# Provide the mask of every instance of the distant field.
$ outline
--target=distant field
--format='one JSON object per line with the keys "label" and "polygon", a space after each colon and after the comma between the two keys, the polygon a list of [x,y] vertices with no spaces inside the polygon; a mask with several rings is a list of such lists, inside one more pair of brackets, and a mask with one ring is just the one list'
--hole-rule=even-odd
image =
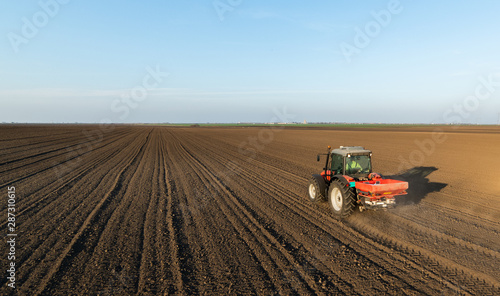
{"label": "distant field", "polygon": [[[16,249],[17,293],[27,295],[168,295],[187,294],[334,295],[338,294],[359,295],[500,295],[500,160],[498,156],[500,126],[464,126],[337,125],[314,127],[310,125],[248,127],[203,125],[199,126],[118,125],[110,132],[91,125],[1,125],[0,130],[0,188],[6,194],[8,186],[16,186],[16,207],[19,244]],[[333,218],[326,204],[313,204],[306,197],[307,178],[321,170],[322,163],[316,162],[316,154],[326,152],[326,146],[360,145],[372,150],[374,170],[384,175],[406,180],[410,183],[409,195],[398,198],[395,210],[358,212],[341,223]],[[2,276],[0,294],[8,295],[7,278]],[[8,254],[8,245],[4,242],[0,247],[1,254]],[[7,234],[7,224],[4,218],[0,230]],[[7,267],[7,256],[1,256],[0,263]],[[2,206],[0,216],[7,217],[7,210]]]}
{"label": "distant field", "polygon": [[139,124],[141,125],[175,127],[234,127],[278,127],[295,128],[293,127],[302,128],[360,128],[397,128],[401,129],[424,128],[433,128],[456,129],[468,129],[472,128],[487,129],[499,129],[500,125],[457,125],[435,124],[346,124],[339,123],[325,124],[317,124],[289,123],[285,124],[277,123],[152,123],[150,124]]}

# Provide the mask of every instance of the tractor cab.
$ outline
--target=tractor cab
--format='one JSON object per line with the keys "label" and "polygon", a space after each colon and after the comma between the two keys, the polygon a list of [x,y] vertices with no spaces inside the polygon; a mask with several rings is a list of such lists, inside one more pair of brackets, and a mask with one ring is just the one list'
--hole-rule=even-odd
{"label": "tractor cab", "polygon": [[363,179],[367,178],[372,171],[371,158],[372,152],[369,150],[367,150],[360,146],[356,146],[348,147],[340,146],[340,148],[334,149],[331,151],[330,164],[326,166],[332,171],[332,175],[347,175],[352,177],[356,179]]}

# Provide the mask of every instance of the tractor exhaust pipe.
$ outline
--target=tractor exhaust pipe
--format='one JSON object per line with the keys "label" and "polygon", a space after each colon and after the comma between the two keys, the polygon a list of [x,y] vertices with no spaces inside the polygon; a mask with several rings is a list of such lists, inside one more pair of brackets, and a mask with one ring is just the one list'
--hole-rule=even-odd
{"label": "tractor exhaust pipe", "polygon": [[326,159],[324,171],[326,172],[328,169],[328,164],[330,155],[331,147],[331,146],[326,147],[328,148],[326,156]]}

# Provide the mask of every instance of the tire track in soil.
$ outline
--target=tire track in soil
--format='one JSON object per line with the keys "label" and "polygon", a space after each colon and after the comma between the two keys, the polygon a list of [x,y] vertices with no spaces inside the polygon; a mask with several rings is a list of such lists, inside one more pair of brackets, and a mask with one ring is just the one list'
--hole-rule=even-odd
{"label": "tire track in soil", "polygon": [[[495,277],[482,273],[458,263],[451,259],[441,256],[418,245],[395,239],[394,234],[388,234],[387,230],[382,231],[378,228],[364,221],[359,221],[359,214],[356,220],[351,218],[349,225],[351,225],[358,231],[371,238],[375,241],[390,247],[396,250],[402,250],[417,257],[421,261],[425,262],[434,269],[440,268],[444,271],[435,270],[437,274],[443,273],[452,275],[454,278],[449,280],[451,284],[464,291],[467,286],[467,293],[475,294],[475,289],[468,289],[475,286],[480,286],[479,292],[483,289],[500,292],[500,284]],[[460,254],[458,258],[467,258],[467,254]]]}
{"label": "tire track in soil", "polygon": [[[30,233],[19,233],[24,237],[23,244],[25,245],[16,257],[16,265],[25,266],[24,263],[28,261],[42,244],[48,242],[45,240],[39,239],[41,233],[47,233],[46,228],[42,225],[34,218],[38,216],[45,216],[42,214],[46,208],[48,212],[53,209],[52,203],[61,201],[58,198],[71,189],[74,185],[85,177],[88,177],[88,173],[92,169],[94,164],[107,160],[111,157],[116,154],[116,151],[111,154],[113,155],[103,154],[101,155],[105,157],[95,159],[96,162],[81,170],[78,170],[78,174],[62,184],[61,186],[51,191],[40,200],[35,201],[32,205],[17,212],[17,217],[21,217],[21,223],[17,224],[20,229],[31,229]],[[5,222],[0,228],[4,231],[7,226]],[[56,227],[56,223],[52,223],[50,228],[54,229]],[[31,217],[28,221],[23,221],[26,216]],[[0,284],[4,283],[5,279],[0,279]],[[48,205],[43,205],[44,201]],[[36,233],[39,235],[32,235]],[[41,206],[45,206],[42,209]]]}
{"label": "tire track in soil", "polygon": [[[21,154],[21,156],[16,156],[15,160],[8,161],[4,161],[0,163],[0,167],[6,166],[18,162],[22,162],[31,161],[28,163],[26,163],[15,166],[10,165],[9,167],[1,171],[0,170],[0,174],[4,174],[18,170],[28,170],[31,166],[35,166],[39,163],[46,163],[50,160],[59,158],[64,155],[68,155],[71,151],[71,153],[80,149],[74,149],[83,146],[89,147],[93,147],[103,142],[103,139],[99,139],[88,141],[82,141],[82,137],[77,137],[76,139],[70,142],[65,139],[59,139],[63,147],[56,148],[49,151],[41,152],[31,155]],[[119,141],[121,137],[128,133],[124,130],[121,134],[116,133],[111,136],[117,139],[112,142]],[[80,157],[91,152],[93,153],[95,149],[90,149],[85,153],[75,153]],[[54,163],[64,164],[66,161],[62,162],[52,161]],[[30,147],[30,151],[36,148]],[[40,156],[48,156],[42,159]],[[75,157],[67,160],[69,161],[75,158]],[[56,152],[60,152],[62,153],[54,154]],[[74,142],[77,143],[67,145]],[[98,147],[99,149],[105,145]],[[4,185],[0,185],[1,189]],[[107,140],[110,141],[109,137]],[[48,155],[53,154],[55,155]]]}
{"label": "tire track in soil", "polygon": [[149,134],[140,148],[135,155],[124,168],[121,169],[116,177],[113,185],[106,195],[102,199],[86,219],[82,226],[62,253],[38,286],[34,294],[36,295],[47,294],[52,294],[56,291],[55,287],[59,285],[65,280],[65,273],[71,272],[72,262],[78,255],[87,250],[91,250],[95,244],[97,239],[102,231],[107,218],[101,215],[109,216],[113,211],[119,201],[119,198],[123,193],[124,184],[126,186],[131,174],[135,171],[134,167],[137,167],[141,158],[144,153],[144,148],[149,138]]}
{"label": "tire track in soil", "polygon": [[[417,219],[411,219],[407,217],[398,215],[390,211],[376,217],[370,214],[363,216],[359,215],[357,220],[355,221],[358,226],[366,225],[375,226],[375,223],[379,225],[385,224],[389,221],[394,224],[396,224],[398,228],[403,226],[410,230],[413,235],[412,240],[415,241],[414,245],[420,240],[426,240],[443,241],[447,243],[439,249],[444,249],[447,247],[455,246],[453,249],[460,248],[461,250],[457,251],[462,258],[467,256],[466,252],[471,252],[475,254],[480,253],[486,258],[477,258],[483,262],[487,262],[491,260],[497,260],[500,265],[500,252],[464,240],[433,229],[415,221]],[[493,268],[490,272],[498,272],[497,268]],[[461,265],[465,266],[466,262],[462,262]],[[438,242],[431,242],[436,246]],[[492,263],[496,266],[497,266],[497,263]],[[397,229],[390,229],[394,231]],[[500,278],[499,274],[497,278]]]}
{"label": "tire track in soil", "polygon": [[[5,139],[0,139],[0,142],[19,141],[21,141],[29,139],[32,139],[43,138],[45,141],[47,137],[46,133],[41,135],[34,136],[22,137],[20,138],[16,136],[15,138]],[[59,134],[56,134],[53,132],[50,133],[50,136],[59,136],[67,134],[73,134],[73,132],[71,131],[66,131]],[[7,131],[2,135],[7,135],[8,133],[8,131]],[[13,132],[11,132],[15,134],[17,133]]]}
{"label": "tire track in soil", "polygon": [[[157,291],[169,295],[176,295],[185,294],[183,286],[180,264],[179,254],[179,246],[176,241],[177,233],[174,224],[174,208],[175,202],[174,200],[176,189],[175,185],[172,180],[171,169],[167,163],[171,153],[167,148],[170,139],[163,134],[161,134],[159,143],[158,158],[161,165],[159,169],[161,173],[158,175],[159,199],[159,204],[155,223],[156,227],[156,239],[154,246],[157,252],[156,257],[156,262],[159,262],[160,266],[156,273],[157,278],[160,283],[156,283]],[[144,278],[146,276],[142,270],[139,285],[139,293],[145,293],[147,289]],[[143,261],[140,266],[145,266],[148,258],[143,256]]]}
{"label": "tire track in soil", "polygon": [[[425,203],[433,206],[433,207],[442,209],[448,212],[452,212],[459,213],[462,215],[474,218],[476,220],[484,221],[484,223],[493,224],[497,227],[497,232],[500,224],[498,221],[500,221],[500,211],[498,211],[498,205],[495,205],[496,210],[491,206],[492,202],[485,202],[481,203],[475,202],[469,202],[468,199],[461,198],[457,198],[453,195],[448,194],[439,192],[440,195],[447,198],[449,202],[443,203],[437,203],[433,201],[424,201]],[[487,194],[482,194],[478,196],[482,201],[491,200],[495,200],[494,197],[498,197],[500,194],[497,196],[492,195],[488,196]],[[497,214],[488,215],[487,217],[483,217],[484,213],[490,210],[495,210]],[[485,209],[485,204],[489,206]],[[458,207],[458,210],[456,205],[463,205]],[[471,207],[472,204],[475,207]],[[495,221],[494,219],[498,219]]]}
{"label": "tire track in soil", "polygon": [[[154,179],[158,179],[154,169],[157,165],[157,160],[154,156],[157,152],[159,139],[157,129],[153,129],[148,137],[148,141],[140,158],[131,178],[126,183],[122,197],[107,220],[104,229],[100,234],[98,244],[92,249],[92,253],[81,279],[85,283],[97,276],[101,278],[99,282],[91,286],[81,286],[88,293],[103,293],[107,291],[111,294],[121,293],[132,294],[137,293],[141,277],[144,278],[142,263],[144,257],[148,257],[156,252],[147,245],[146,240],[149,241],[151,230],[147,228],[149,221],[151,205],[157,201],[156,196],[158,192],[154,190]],[[157,290],[156,286],[152,286],[153,291]]]}
{"label": "tire track in soil", "polygon": [[[24,239],[18,281],[19,293],[64,295],[71,294],[228,294],[234,293],[257,294],[324,294],[371,295],[375,294],[412,295],[465,294],[486,295],[500,294],[500,287],[495,276],[495,266],[500,254],[494,239],[487,236],[498,232],[499,223],[492,218],[486,220],[463,207],[468,198],[460,198],[461,204],[450,208],[447,203],[453,198],[449,190],[445,201],[425,200],[418,207],[408,206],[396,211],[356,214],[342,223],[333,219],[326,205],[311,204],[304,196],[306,178],[311,167],[300,159],[286,160],[295,157],[294,151],[281,155],[279,150],[287,141],[277,139],[250,161],[238,151],[238,140],[220,141],[231,134],[227,130],[204,133],[200,129],[124,127],[122,137],[115,130],[112,134],[116,142],[102,142],[100,147],[94,146],[83,158],[90,160],[67,174],[58,185],[45,171],[19,181],[16,186],[26,187],[30,193],[19,204],[23,217],[31,216],[20,227]],[[43,169],[48,160],[38,156],[18,163],[37,161],[32,169]],[[46,145],[44,149],[75,142],[52,138],[54,146]],[[34,153],[20,149],[16,157],[28,157]],[[308,145],[294,145],[292,149],[309,152]],[[53,210],[66,202],[64,210],[57,213]],[[241,138],[255,134],[250,131],[242,131]],[[105,169],[111,174],[98,181]],[[109,162],[117,162],[117,166],[108,170]],[[75,196],[81,186],[90,187]],[[463,257],[453,259],[455,251]],[[118,154],[119,146],[127,147]],[[92,165],[99,174],[93,175]],[[385,228],[392,223],[398,227]],[[86,213],[78,218],[78,211]],[[37,238],[37,231],[45,236]],[[21,172],[20,167],[11,172]]]}
{"label": "tire track in soil", "polygon": [[[477,227],[481,227],[485,226],[485,222],[486,223],[494,223],[492,222],[488,220],[484,220],[482,217],[467,215],[469,214],[452,209],[446,209],[449,214],[445,216],[447,216],[452,212],[456,213],[455,215],[463,220],[465,216],[466,217],[470,217],[476,220],[476,225]],[[488,230],[490,231],[497,232],[498,230],[499,223],[495,223],[492,224],[492,228]],[[473,244],[469,244],[469,247],[473,248],[481,249],[481,245]],[[437,209],[443,211],[444,209],[438,205],[434,204],[431,206],[439,208]],[[492,252],[487,250],[483,248],[482,250],[488,253],[492,254]],[[427,224],[426,227],[432,226],[435,224]],[[467,221],[467,222],[463,223],[467,225],[471,223]],[[258,168],[259,167],[264,167],[259,163]],[[409,227],[412,224],[406,223]],[[413,227],[418,227],[416,223]],[[278,170],[275,175],[279,174]],[[443,215],[441,211],[440,215]],[[299,176],[296,177],[300,178]],[[478,221],[477,220],[480,220],[480,222]],[[496,231],[494,230],[497,229]]]}
{"label": "tire track in soil", "polygon": [[[59,162],[54,161],[49,165],[42,169],[37,168],[32,172],[27,174],[23,171],[22,176],[18,177],[14,180],[10,177],[11,180],[7,182],[0,185],[0,189],[6,187],[10,185],[19,183],[19,182],[34,176],[50,170],[57,169],[58,165],[64,167],[66,163],[74,161],[79,158],[86,155],[90,154],[95,153],[96,147],[87,151],[83,153],[74,153],[73,151],[69,152],[61,153],[55,156],[49,158],[61,157],[70,154],[70,153],[75,155],[72,157],[64,157],[64,160]],[[61,149],[67,150],[68,148],[80,145],[82,143],[78,143],[73,145],[62,148]],[[104,147],[106,145],[100,145],[97,149]],[[96,140],[97,144],[101,142],[100,140]]]}
{"label": "tire track in soil", "polygon": [[[115,293],[125,293],[129,294],[136,293],[140,276],[141,258],[147,250],[144,250],[146,228],[145,227],[148,205],[154,201],[153,185],[154,161],[152,157],[157,146],[156,130],[152,129],[150,135],[131,177],[127,182],[120,200],[107,220],[97,244],[92,250],[92,254],[82,277],[83,282],[87,282],[97,275],[101,279],[99,283],[81,288],[90,293],[99,293],[110,288]],[[116,274],[121,278],[121,283],[112,283],[117,280],[109,272]]]}
{"label": "tire track in soil", "polygon": [[[161,146],[161,134],[154,143],[153,150],[151,154],[156,161],[152,164],[153,168],[151,190],[151,197],[146,211],[142,237],[141,255],[139,271],[139,276],[137,288],[137,293],[144,294],[158,295],[161,290],[161,283],[163,279],[163,273],[160,272],[158,266],[163,256],[158,255],[162,252],[161,242],[162,236],[161,226],[166,219],[162,219],[162,213],[165,207],[164,203],[166,190],[162,186],[162,177],[165,178],[163,165],[164,161],[163,150]],[[159,283],[156,282],[158,279]]]}
{"label": "tire track in soil", "polygon": [[[89,142],[88,138],[84,138],[82,134],[76,134],[72,132],[69,137],[62,137],[59,135],[58,137],[50,136],[55,138],[53,139],[41,142],[29,142],[24,145],[20,145],[17,143],[11,147],[0,149],[0,153],[3,150],[15,150],[11,152],[3,151],[0,164],[3,165],[17,162],[30,161],[34,158],[59,151],[68,147],[72,147],[82,143],[82,140]],[[126,134],[127,130],[122,130],[121,133]],[[40,146],[40,145],[49,143],[51,144]]]}
{"label": "tire track in soil", "polygon": [[[192,147],[191,145],[190,147]],[[265,185],[264,187],[266,187]],[[276,231],[275,233],[277,233]],[[295,278],[294,280],[296,280]],[[262,185],[262,184],[261,183],[261,185]],[[241,200],[240,201],[241,203]],[[257,216],[257,218],[258,218],[258,217]],[[283,242],[282,241],[282,243],[283,243]],[[286,245],[286,244],[285,243],[285,245]],[[299,266],[300,266],[300,265],[299,264]],[[345,294],[345,291],[344,292]]]}
{"label": "tire track in soil", "polygon": [[[412,207],[403,207],[397,208],[391,213],[409,220],[415,223],[447,235],[452,239],[457,239],[472,247],[481,250],[485,253],[496,253],[500,252],[500,223],[494,223],[476,216],[471,216],[463,212],[434,205],[428,205],[424,202],[417,205],[412,205]],[[432,218],[434,223],[430,224],[427,222]]]}
{"label": "tire track in soil", "polygon": [[[291,291],[291,286],[302,294],[305,293],[311,293],[313,290],[314,283],[311,278],[302,271],[300,266],[293,271],[299,273],[298,278],[301,281],[290,283],[283,279],[284,276],[283,271],[290,269],[289,266],[297,265],[292,256],[286,252],[281,244],[277,241],[250,215],[241,206],[227,188],[218,181],[216,177],[209,172],[190,155],[186,153],[183,147],[181,147],[187,158],[187,162],[191,164],[198,164],[192,166],[193,170],[199,172],[199,177],[203,179],[203,182],[214,188],[216,192],[223,193],[220,200],[226,201],[224,204],[220,203],[220,208],[232,224],[235,230],[238,231],[240,237],[245,240],[247,244],[254,253],[265,270],[275,284],[278,291]],[[268,269],[269,264],[276,267]],[[262,253],[256,252],[259,248]]]}
{"label": "tire track in soil", "polygon": [[[74,186],[82,177],[86,177],[85,173],[99,166],[99,162],[104,163],[116,155],[118,151],[109,145],[111,143],[103,143],[102,147],[96,147],[95,152],[98,150],[103,149],[102,153],[98,154],[97,156],[91,155],[83,155],[81,161],[81,165],[76,166],[73,170],[69,170],[67,174],[57,177],[53,174],[47,174],[38,176],[34,179],[32,178],[29,183],[30,186],[25,186],[24,182],[15,185],[23,187],[23,198],[16,202],[17,215],[24,215],[26,211],[47,199],[50,195],[55,194],[61,195],[65,193],[69,187]],[[30,184],[36,183],[36,187]]]}
{"label": "tire track in soil", "polygon": [[[397,234],[395,234],[391,237],[385,236],[384,240],[376,239],[377,236],[370,235],[366,232],[366,228],[362,229],[355,229],[368,238],[371,238],[392,250],[397,250],[404,254],[408,253],[413,257],[419,258],[414,261],[424,268],[428,261],[434,267],[440,266],[444,271],[439,271],[433,272],[441,278],[445,274],[449,273],[452,278],[449,279],[448,286],[457,291],[465,292],[465,287],[469,288],[475,285],[481,286],[485,286],[486,291],[490,291],[496,287],[498,282],[496,281],[490,276],[479,273],[464,266],[453,263],[452,261],[441,257],[431,252],[422,252],[420,248],[410,243],[400,241]],[[404,223],[408,227],[403,232],[411,232],[415,227],[415,225]],[[462,281],[454,281],[453,277],[456,277],[458,272],[466,275],[462,276]],[[380,233],[378,229],[368,226],[368,229],[373,229],[376,233]],[[366,224],[372,223],[374,221],[366,220]],[[464,288],[459,286],[463,286],[460,282],[466,283]],[[385,221],[385,225],[392,222],[390,221]],[[428,237],[429,233],[422,236]],[[348,224],[352,228],[354,224]],[[406,247],[397,248],[402,245]],[[359,226],[361,224],[355,224],[355,225]],[[381,227],[384,228],[384,227],[381,223]]]}
{"label": "tire track in soil", "polygon": [[[443,267],[447,270],[456,270],[454,268],[447,265],[446,265]],[[261,180],[260,180],[259,184],[262,185],[265,180],[265,179]],[[269,184],[264,184],[267,185],[262,187],[264,188],[268,188],[270,187]],[[463,273],[467,268],[462,268],[460,271]],[[450,288],[454,288],[454,286],[453,284],[449,284]],[[262,168],[262,165],[259,164],[258,168]],[[253,178],[259,178],[259,176],[253,176]],[[289,205],[289,208],[293,208],[293,205]],[[443,260],[439,260],[437,261],[443,263]],[[389,247],[391,247],[391,243],[388,243]],[[465,281],[465,282],[470,281],[470,278]],[[243,175],[247,175],[248,173],[246,172],[245,174],[241,174]],[[420,256],[423,254],[419,253],[418,256]],[[231,157],[231,159],[234,159],[234,157]],[[445,260],[444,262],[449,262]],[[251,181],[251,179],[247,180],[250,181]],[[453,271],[451,274],[453,275]],[[429,254],[429,252],[426,253]],[[474,273],[472,273],[473,275],[474,275]],[[470,284],[473,285],[473,284],[474,283]],[[191,147],[193,146],[188,146]],[[393,239],[394,241],[394,238]]]}
{"label": "tire track in soil", "polygon": [[[224,260],[217,251],[217,247],[210,240],[221,241],[217,230],[209,231],[210,224],[221,226],[228,223],[223,220],[216,220],[210,215],[204,215],[208,211],[211,204],[206,201],[201,205],[198,203],[203,195],[208,193],[205,191],[199,193],[200,190],[206,190],[207,187],[199,187],[200,178],[194,178],[194,172],[189,168],[189,164],[179,152],[178,142],[171,139],[171,144],[169,148],[173,156],[172,163],[173,165],[172,170],[178,173],[173,176],[179,198],[176,210],[173,214],[174,225],[177,230],[177,243],[179,246],[179,262],[182,275],[182,279],[185,284],[185,291],[189,294],[193,294],[214,293],[214,291],[220,291],[220,283],[225,280],[220,276],[221,270],[225,267],[221,264]],[[188,180],[181,174],[186,174],[190,176]],[[212,252],[203,250],[206,248],[212,248]],[[224,244],[219,247],[224,250]],[[217,207],[214,212],[220,211]],[[215,270],[215,266],[221,266]]]}
{"label": "tire track in soil", "polygon": [[[227,157],[226,155],[226,158],[234,159],[234,157]],[[260,165],[259,163],[259,167],[263,167]],[[450,274],[453,275],[453,272]],[[198,139],[197,139],[198,141],[200,140]],[[390,247],[390,244],[389,245]]]}
{"label": "tire track in soil", "polygon": [[[129,177],[123,181],[124,185],[116,195],[120,197],[116,202],[107,212],[98,232],[95,236],[95,241],[87,247],[87,252],[79,258],[87,262],[82,272],[72,272],[73,280],[65,285],[69,286],[75,286],[79,287],[88,294],[111,292],[110,294],[120,293],[133,294],[137,289],[140,258],[143,252],[144,228],[144,220],[148,203],[151,197],[149,189],[152,185],[145,180],[152,181],[149,159],[155,142],[154,129],[150,129],[140,152],[134,160],[134,164],[129,167]],[[94,281],[92,285],[83,284],[79,282],[88,283]],[[97,277],[98,281],[93,280]],[[145,186],[146,190],[142,191]]]}
{"label": "tire track in soil", "polygon": [[[107,189],[105,179],[112,181],[112,178],[94,179],[90,173],[84,176],[84,180],[76,184],[74,188],[70,188],[73,195],[65,196],[63,195],[51,201],[52,205],[41,210],[26,218],[25,215],[18,215],[19,220],[18,227],[23,247],[16,252],[16,264],[22,265],[17,274],[17,282],[22,286],[21,290],[26,286],[28,290],[35,285],[34,283],[45,274],[48,269],[46,262],[54,262],[60,251],[61,253],[64,249],[65,244],[69,243],[68,236],[77,232],[78,223],[83,223],[84,217],[81,220],[77,212],[86,211],[85,206],[93,204],[91,199],[86,197],[84,193],[88,192],[93,194],[101,185],[105,187],[101,190],[103,195]],[[82,186],[81,183],[85,180],[84,186],[90,187],[87,191],[81,191]],[[16,203],[16,211],[23,208]],[[51,217],[49,223],[45,217]],[[98,170],[99,174],[106,172]],[[75,198],[76,197],[81,198],[83,202]],[[109,147],[108,150],[113,150],[113,147]],[[118,163],[122,162],[120,156]],[[4,250],[4,244],[0,248]],[[98,181],[96,186],[94,181]],[[67,226],[71,226],[74,230]]]}
{"label": "tire track in soil", "polygon": [[[288,191],[281,189],[267,190],[270,188],[277,188],[276,186],[270,183],[266,182],[266,179],[262,178],[263,174],[254,174],[251,169],[250,169],[240,174],[249,178],[239,184],[253,183],[256,189],[259,189],[267,192],[267,198],[271,199],[275,196],[284,196]],[[336,269],[340,266],[330,267],[330,271],[325,273],[324,277],[333,277],[338,279],[334,281],[336,284],[343,283],[349,287],[348,290],[342,291],[345,293],[352,293],[352,287],[357,283],[354,276],[352,280],[348,279],[353,275],[339,273]],[[310,218],[308,221],[294,226],[299,227],[304,224],[307,225],[313,222],[318,227],[323,227],[324,222],[311,221]],[[342,242],[335,238],[331,237],[330,240],[333,240],[337,246],[340,245],[344,247],[349,246],[349,243]],[[291,209],[298,205],[282,203],[284,202],[275,198],[275,200],[284,205],[284,209]],[[254,215],[258,218],[264,216],[272,217],[271,221],[277,217],[271,213],[267,214],[260,213]],[[367,260],[360,253],[351,248],[347,248],[347,250],[357,254],[361,259],[359,260]],[[310,212],[300,215],[304,218],[311,216],[315,216],[315,213]],[[318,253],[318,250],[313,246],[309,245],[309,251]],[[325,269],[317,266],[312,267],[313,271]],[[303,238],[298,237],[298,241],[302,241],[301,243],[307,246],[307,243],[303,242]],[[273,230],[274,233],[281,233],[282,231]],[[331,230],[327,232],[338,232],[338,229],[333,231]],[[293,243],[282,242],[285,244],[292,245]],[[294,232],[293,228],[289,232],[293,234]],[[322,256],[323,260],[327,256]],[[407,289],[412,289],[410,285]],[[301,195],[299,199],[304,198]],[[210,158],[214,158],[212,154]],[[263,202],[263,199],[258,202]],[[360,289],[356,292],[359,293]],[[231,159],[235,159],[232,156]],[[258,167],[261,167],[260,163]],[[403,277],[402,281],[405,281]]]}
{"label": "tire track in soil", "polygon": [[[84,164],[70,171],[65,175],[58,178],[42,187],[38,188],[31,192],[25,192],[23,195],[23,200],[29,200],[29,203],[25,207],[22,202],[18,202],[17,215],[19,216],[28,215],[32,212],[38,212],[45,206],[50,206],[50,202],[54,201],[57,197],[62,195],[71,188],[99,164],[108,161],[119,153],[119,150],[110,150],[108,146],[116,142],[114,141],[109,143],[105,143],[102,147],[98,147],[92,152],[96,152],[102,148],[108,148],[108,151],[104,151],[96,157],[92,158],[89,162],[84,162]],[[0,231],[6,227],[6,222],[2,221],[0,225]],[[40,195],[40,199],[36,197]]]}

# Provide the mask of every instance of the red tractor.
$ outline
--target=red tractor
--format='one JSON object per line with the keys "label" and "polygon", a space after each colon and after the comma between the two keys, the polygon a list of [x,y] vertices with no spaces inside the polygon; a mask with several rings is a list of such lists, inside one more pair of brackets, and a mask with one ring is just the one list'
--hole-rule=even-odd
{"label": "red tractor", "polygon": [[319,174],[314,174],[310,180],[308,188],[308,193],[309,197],[312,202],[319,202],[327,200],[336,218],[341,219],[345,218],[352,214],[356,207],[361,211],[369,209],[383,209],[390,208],[395,206],[395,196],[407,194],[408,182],[382,178],[379,174],[372,172],[371,158],[372,152],[360,146],[347,147],[341,146],[333,151],[329,145],[327,154],[317,154],[317,161],[320,161],[320,155],[326,155],[326,161],[324,170]]}

